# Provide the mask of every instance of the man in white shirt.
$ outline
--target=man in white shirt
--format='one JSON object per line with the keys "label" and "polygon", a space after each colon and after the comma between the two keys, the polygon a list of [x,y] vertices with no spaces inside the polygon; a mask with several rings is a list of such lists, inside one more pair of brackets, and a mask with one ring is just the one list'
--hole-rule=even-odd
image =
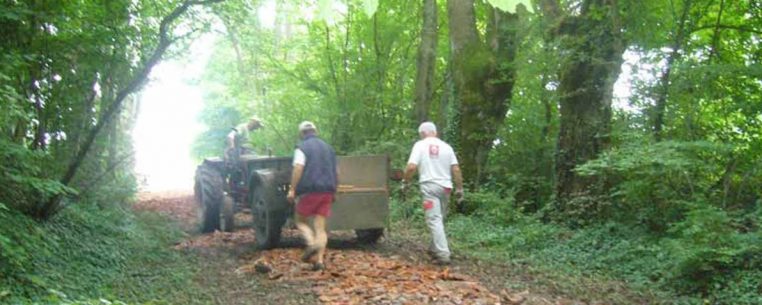
{"label": "man in white shirt", "polygon": [[423,122],[418,129],[421,139],[414,145],[408,161],[403,182],[403,191],[417,170],[419,174],[419,180],[421,191],[423,195],[423,206],[426,222],[432,234],[432,242],[428,251],[434,256],[435,262],[440,265],[450,264],[450,252],[444,228],[443,219],[446,214],[448,202],[453,185],[454,178],[456,189],[455,193],[459,200],[463,198],[463,180],[456,156],[451,146],[437,137],[436,126],[430,122]]}
{"label": "man in white shirt", "polygon": [[249,121],[238,125],[229,132],[226,138],[225,160],[236,160],[241,155],[249,153],[252,149],[249,140],[249,132],[264,127],[261,121],[257,116],[252,116]]}

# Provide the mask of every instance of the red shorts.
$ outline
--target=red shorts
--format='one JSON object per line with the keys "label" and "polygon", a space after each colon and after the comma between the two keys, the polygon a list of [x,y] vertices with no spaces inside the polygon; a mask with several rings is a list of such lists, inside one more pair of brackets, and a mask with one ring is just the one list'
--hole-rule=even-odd
{"label": "red shorts", "polygon": [[331,213],[331,208],[334,198],[334,194],[330,192],[322,192],[320,193],[310,193],[300,196],[299,200],[296,206],[296,212],[303,216],[308,217],[318,215],[329,217]]}

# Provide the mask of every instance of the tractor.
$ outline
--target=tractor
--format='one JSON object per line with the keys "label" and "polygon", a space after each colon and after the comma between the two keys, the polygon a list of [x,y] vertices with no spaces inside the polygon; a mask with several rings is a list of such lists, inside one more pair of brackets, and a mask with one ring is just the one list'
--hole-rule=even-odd
{"label": "tractor", "polygon": [[[197,167],[194,188],[195,199],[199,205],[200,231],[206,233],[217,230],[231,232],[235,226],[235,212],[250,208],[253,219],[257,246],[262,249],[269,249],[277,246],[280,240],[282,227],[293,214],[293,205],[287,201],[287,192],[289,188],[292,166],[292,157],[257,156],[252,154],[242,154],[229,158],[214,157],[206,159]],[[328,230],[354,230],[359,242],[374,243],[383,235],[384,228],[389,212],[389,195],[388,182],[390,175],[389,158],[385,155],[368,155],[364,156],[338,156],[339,183],[335,201],[332,207],[332,215],[327,221]]]}

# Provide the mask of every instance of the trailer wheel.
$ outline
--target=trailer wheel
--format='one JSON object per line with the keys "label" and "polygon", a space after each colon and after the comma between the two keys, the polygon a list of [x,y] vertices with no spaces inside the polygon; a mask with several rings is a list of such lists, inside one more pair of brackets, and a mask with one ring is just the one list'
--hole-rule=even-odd
{"label": "trailer wheel", "polygon": [[356,229],[355,231],[358,242],[366,244],[375,244],[380,238],[383,234],[384,230],[383,228],[374,228],[370,229]]}
{"label": "trailer wheel", "polygon": [[234,222],[235,208],[233,199],[229,195],[225,195],[222,202],[222,207],[221,220],[220,218],[221,224],[221,229],[226,232],[233,232],[235,226]]}
{"label": "trailer wheel", "polygon": [[254,225],[257,247],[260,249],[271,249],[277,246],[280,240],[282,227],[286,219],[282,212],[276,211],[268,210],[263,188],[258,186],[253,189],[252,202],[252,211],[254,214]]}
{"label": "trailer wheel", "polygon": [[200,231],[205,234],[220,229],[220,211],[223,199],[223,179],[220,173],[215,169],[201,164],[196,171],[194,190],[195,196],[199,209]]}

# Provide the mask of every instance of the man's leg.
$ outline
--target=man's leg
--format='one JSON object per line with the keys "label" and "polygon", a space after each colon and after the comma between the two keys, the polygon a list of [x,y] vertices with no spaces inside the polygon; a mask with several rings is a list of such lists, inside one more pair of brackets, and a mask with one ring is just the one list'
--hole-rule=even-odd
{"label": "man's leg", "polygon": [[[446,221],[448,214],[449,203],[450,193],[450,189],[445,189],[439,197],[442,217],[442,224]],[[432,240],[429,246],[428,252],[432,257],[436,258],[437,256],[436,246],[433,239]]]}
{"label": "man's leg", "polygon": [[443,223],[447,218],[449,214],[449,200],[451,196],[451,189],[449,188],[443,188],[443,191],[439,197],[442,209],[442,213]]}
{"label": "man's leg", "polygon": [[429,184],[421,185],[421,189],[423,193],[423,204],[426,222],[432,234],[433,248],[434,255],[441,261],[449,262],[450,252],[444,228],[442,214],[442,207],[440,199],[443,192],[443,188],[437,185]]}
{"label": "man's leg", "polygon": [[304,216],[297,212],[295,214],[296,226],[299,231],[304,239],[306,245],[309,247],[313,246],[315,242],[315,234],[310,226],[309,226],[307,217]]}
{"label": "man's leg", "polygon": [[316,215],[313,220],[315,235],[314,244],[318,249],[318,251],[316,263],[323,264],[323,261],[326,249],[327,242],[326,223],[326,218],[321,215]]}

